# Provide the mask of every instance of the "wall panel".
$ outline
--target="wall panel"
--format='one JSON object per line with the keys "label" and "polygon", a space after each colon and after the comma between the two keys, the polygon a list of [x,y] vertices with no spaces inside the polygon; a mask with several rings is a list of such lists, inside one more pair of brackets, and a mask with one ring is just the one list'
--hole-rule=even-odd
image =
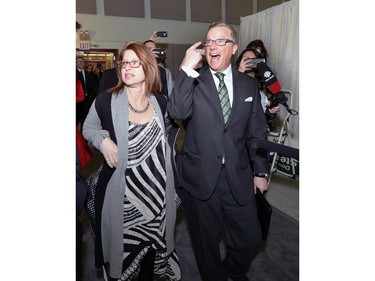
{"label": "wall panel", "polygon": [[76,0],[76,13],[89,14],[97,14],[96,0]]}
{"label": "wall panel", "polygon": [[285,1],[281,0],[258,0],[257,7],[257,12],[259,12],[269,8],[283,3]]}
{"label": "wall panel", "polygon": [[221,21],[222,19],[222,9],[221,0],[191,0],[191,21],[198,22],[204,22],[211,23],[215,21]]}
{"label": "wall panel", "polygon": [[185,21],[186,19],[186,0],[151,0],[151,18],[161,19],[174,20],[178,20]]}
{"label": "wall panel", "polygon": [[105,0],[104,3],[104,11],[105,15],[110,16],[136,17],[143,18],[145,17],[144,6],[144,1],[142,0],[143,1],[136,0],[138,1],[130,0]]}
{"label": "wall panel", "polygon": [[240,23],[240,17],[243,16],[247,16],[253,14],[253,0],[226,0],[226,4],[225,8],[226,12],[226,21],[228,24],[232,24],[239,25]]}

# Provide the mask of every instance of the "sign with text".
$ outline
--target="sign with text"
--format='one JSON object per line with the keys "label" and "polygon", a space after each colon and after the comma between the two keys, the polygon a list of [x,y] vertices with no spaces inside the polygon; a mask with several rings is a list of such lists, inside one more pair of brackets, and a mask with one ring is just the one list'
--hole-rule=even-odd
{"label": "sign with text", "polygon": [[79,49],[82,50],[90,50],[90,45],[91,45],[90,41],[79,41]]}

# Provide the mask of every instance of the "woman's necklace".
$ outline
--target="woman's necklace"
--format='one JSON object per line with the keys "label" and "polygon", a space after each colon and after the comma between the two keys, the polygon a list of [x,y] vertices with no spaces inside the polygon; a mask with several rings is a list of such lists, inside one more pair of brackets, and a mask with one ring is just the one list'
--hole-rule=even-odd
{"label": "woman's necklace", "polygon": [[132,111],[137,114],[141,114],[147,111],[149,107],[150,101],[149,99],[147,102],[147,103],[146,107],[144,109],[140,110],[135,109],[130,103],[128,100],[128,106],[130,109]]}

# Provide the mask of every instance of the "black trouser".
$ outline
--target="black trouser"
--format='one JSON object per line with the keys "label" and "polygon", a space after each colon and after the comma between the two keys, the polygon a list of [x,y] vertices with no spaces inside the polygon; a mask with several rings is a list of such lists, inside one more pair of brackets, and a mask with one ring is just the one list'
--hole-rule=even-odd
{"label": "black trouser", "polygon": [[[255,201],[243,206],[239,205],[233,196],[228,183],[225,171],[225,166],[223,165],[217,184],[213,193],[208,200],[202,201],[192,196],[185,190],[184,203],[185,212],[190,231],[192,242],[200,273],[203,281],[226,281],[229,276],[233,280],[248,280],[246,275],[254,251],[261,241],[261,234],[259,222],[257,216]],[[223,261],[222,259],[219,245],[223,234],[226,247],[226,255]],[[248,192],[254,192],[252,189]]]}

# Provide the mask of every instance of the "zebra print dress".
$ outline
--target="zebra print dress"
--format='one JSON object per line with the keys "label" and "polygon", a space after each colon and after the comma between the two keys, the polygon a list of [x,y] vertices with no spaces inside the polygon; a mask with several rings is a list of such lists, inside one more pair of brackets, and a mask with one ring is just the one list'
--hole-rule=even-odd
{"label": "zebra print dress", "polygon": [[127,187],[125,192],[124,205],[123,233],[124,249],[123,273],[120,280],[135,280],[139,274],[140,268],[140,263],[151,247],[153,248],[156,254],[154,268],[154,280],[180,280],[180,270],[178,258],[175,251],[168,255],[167,254],[165,235],[166,204],[165,199],[166,178],[165,165],[165,138],[160,121],[155,112],[150,121],[145,124],[137,124],[129,122],[128,166],[125,173]]}

